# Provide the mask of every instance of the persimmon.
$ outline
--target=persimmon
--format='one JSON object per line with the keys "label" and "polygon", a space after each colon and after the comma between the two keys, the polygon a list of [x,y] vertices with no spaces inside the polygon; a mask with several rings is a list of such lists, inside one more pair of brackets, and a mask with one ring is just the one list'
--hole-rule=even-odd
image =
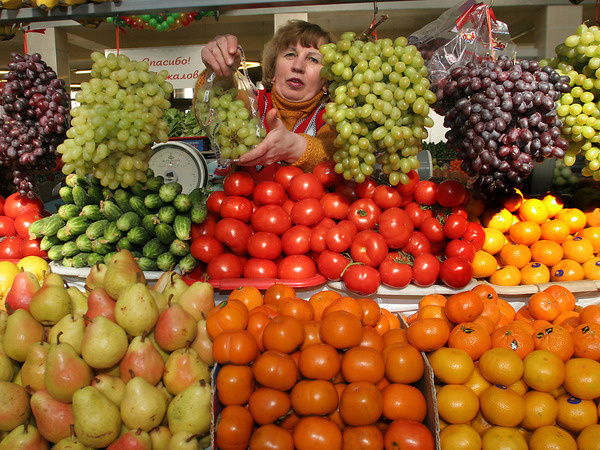
{"label": "persimmon", "polygon": [[362,339],[362,324],[359,318],[355,315],[344,310],[336,310],[329,313],[325,314],[321,322],[320,331],[320,336],[323,342],[327,343],[338,349],[346,349],[358,345]]}
{"label": "persimmon", "polygon": [[285,392],[280,390],[264,387],[259,387],[252,392],[248,400],[248,408],[257,424],[262,425],[274,422],[289,412],[291,405],[289,395]]}
{"label": "persimmon", "polygon": [[381,416],[383,409],[383,398],[382,394],[373,383],[365,382],[355,382],[348,384],[341,394],[339,401],[339,410],[342,420],[347,424],[351,426],[360,426],[374,424]]}
{"label": "persimmon", "polygon": [[300,380],[294,386],[291,391],[290,396],[291,405],[294,411],[300,416],[315,415],[321,416],[335,412],[338,405],[338,394],[332,382],[325,380]]}
{"label": "persimmon", "polygon": [[407,332],[408,342],[419,350],[427,352],[435,350],[445,345],[449,337],[450,329],[448,323],[441,319],[435,318],[428,318],[417,320],[408,327]]}
{"label": "persimmon", "polygon": [[397,343],[386,347],[383,354],[385,365],[385,376],[392,382],[409,384],[419,381],[423,375],[424,371],[424,363],[423,358],[419,350],[410,344],[401,344]]}
{"label": "persimmon", "polygon": [[340,370],[341,364],[341,358],[336,349],[330,345],[325,343],[314,343],[301,350],[299,358],[298,367],[300,372],[304,377],[312,379],[321,379],[328,380],[334,378]]}
{"label": "persimmon", "polygon": [[372,348],[381,353],[385,347],[384,339],[373,327],[369,326],[363,326],[363,332],[361,341],[359,344],[360,347],[368,347]]}
{"label": "persimmon", "polygon": [[216,433],[216,443],[218,447],[223,449],[232,448],[247,448],[251,437],[253,426],[253,418],[247,408],[239,405],[228,405],[221,412],[221,418],[217,426]]}
{"label": "persimmon", "polygon": [[255,359],[258,354],[258,345],[254,336],[250,331],[244,330],[236,330],[232,331],[223,331],[216,336],[213,341],[213,354],[215,361],[221,364],[232,364],[243,365],[251,363]]}
{"label": "persimmon", "polygon": [[223,405],[245,405],[249,399],[254,390],[254,378],[252,373],[252,369],[248,366],[231,364],[225,364],[220,369],[216,379],[216,384],[219,400]]}
{"label": "persimmon", "polygon": [[280,315],[272,319],[265,327],[263,333],[263,343],[266,350],[276,350],[288,354],[300,347],[304,340],[304,326],[299,320],[293,317],[284,315]]}
{"label": "persimmon", "polygon": [[248,310],[245,304],[239,300],[233,299],[221,303],[213,308],[207,316],[206,322],[207,332],[211,339],[214,339],[217,335],[223,331],[228,331],[241,330],[245,329],[247,324],[249,315]]}
{"label": "persimmon", "polygon": [[297,450],[321,450],[342,449],[342,432],[338,426],[333,422],[325,418],[316,416],[308,416],[300,419],[296,424],[293,430],[294,445]]}
{"label": "persimmon", "polygon": [[298,368],[294,359],[288,354],[277,351],[265,351],[259,355],[253,363],[252,368],[255,380],[263,386],[284,391],[290,390],[296,382],[298,377]]}
{"label": "persimmon", "polygon": [[358,381],[366,381],[375,384],[379,382],[385,375],[385,364],[384,359],[381,353],[373,348],[357,346],[351,348],[344,352],[341,363],[341,373],[345,380],[350,383]]}

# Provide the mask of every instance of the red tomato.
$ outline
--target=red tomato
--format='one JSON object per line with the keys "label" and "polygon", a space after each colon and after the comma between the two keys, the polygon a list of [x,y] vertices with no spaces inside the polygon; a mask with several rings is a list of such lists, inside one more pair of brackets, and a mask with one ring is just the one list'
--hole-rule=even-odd
{"label": "red tomato", "polygon": [[283,279],[307,279],[315,277],[317,273],[316,265],[311,258],[305,255],[290,255],[281,260],[278,265],[278,278]]}
{"label": "red tomato", "polygon": [[348,210],[351,204],[350,200],[346,197],[336,192],[331,192],[325,194],[320,200],[325,216],[332,219],[341,220],[346,218]]}
{"label": "red tomato", "polygon": [[372,198],[379,207],[383,210],[400,206],[402,202],[402,198],[398,191],[390,186],[384,185],[378,185],[373,192]]}
{"label": "red tomato", "polygon": [[421,225],[420,230],[427,238],[431,243],[443,241],[445,238],[444,230],[443,226],[436,217],[431,216],[425,219]]}
{"label": "red tomato", "polygon": [[329,227],[324,226],[317,226],[312,229],[310,240],[310,247],[313,252],[321,253],[327,249],[326,237]]}
{"label": "red tomato", "polygon": [[410,202],[412,203],[407,204],[404,208],[413,223],[415,229],[418,229],[426,218],[433,216],[433,212],[429,209],[423,209],[419,204],[415,202]]}
{"label": "red tomato", "polygon": [[219,216],[220,212],[221,205],[223,201],[228,195],[223,191],[213,191],[208,197],[206,201],[206,206],[209,212],[211,212]]}
{"label": "red tomato", "polygon": [[334,161],[328,161],[324,161],[318,164],[313,168],[312,172],[320,181],[324,188],[335,186],[340,183],[343,179],[342,175],[337,173],[334,169],[336,164]]}
{"label": "red tomato", "polygon": [[210,236],[199,236],[192,240],[190,248],[190,252],[195,259],[207,263],[213,258],[218,255],[224,253],[225,250],[223,244],[215,238]]}
{"label": "red tomato", "polygon": [[191,229],[191,237],[192,241],[199,236],[214,236],[214,230],[216,226],[216,220],[213,214],[208,214],[206,218],[202,223],[198,224],[192,224]]}
{"label": "red tomato", "polygon": [[454,257],[454,256],[446,259],[441,265],[439,276],[442,281],[448,286],[455,289],[463,288],[473,279],[473,266],[467,259],[460,257]]}
{"label": "red tomato", "polygon": [[293,207],[296,203],[296,201],[291,199],[288,197],[281,206],[286,213],[291,216],[291,212]]}
{"label": "red tomato", "polygon": [[274,204],[282,205],[287,198],[287,193],[282,185],[274,181],[262,181],[255,186],[253,194],[253,200],[257,205]]}
{"label": "red tomato", "polygon": [[418,173],[414,170],[410,170],[407,174],[409,179],[409,183],[405,185],[400,183],[395,187],[401,195],[403,197],[411,195],[415,192],[416,186],[420,179]]}
{"label": "red tomato", "polygon": [[282,245],[280,237],[274,233],[261,231],[257,231],[249,237],[247,244],[247,253],[254,258],[266,259],[273,260],[281,256],[282,249]]}
{"label": "red tomato", "polygon": [[345,270],[342,279],[347,289],[354,293],[361,295],[371,295],[377,291],[381,283],[381,277],[378,270],[376,268],[362,264],[350,264]]}
{"label": "red tomato", "polygon": [[296,255],[308,253],[311,249],[310,242],[312,231],[307,225],[296,225],[288,229],[281,237],[281,243],[283,252],[287,255]]}
{"label": "red tomato", "polygon": [[444,251],[446,257],[461,257],[466,259],[470,262],[472,262],[474,258],[476,252],[475,248],[472,243],[461,239],[453,239],[446,244]]}
{"label": "red tomato", "polygon": [[0,216],[0,236],[13,236],[17,235],[16,227],[15,224],[15,220],[7,216]]}
{"label": "red tomato", "polygon": [[233,172],[226,176],[223,182],[223,190],[227,195],[250,196],[255,188],[255,181],[249,173],[241,171]]}
{"label": "red tomato", "polygon": [[378,185],[378,183],[373,178],[369,177],[362,182],[357,184],[357,192],[360,198],[372,198],[374,192]]}
{"label": "red tomato", "polygon": [[280,236],[288,229],[292,226],[292,221],[288,213],[279,205],[264,205],[257,208],[252,215],[251,222],[252,226],[255,231],[263,231],[272,232]]}
{"label": "red tomato", "polygon": [[479,224],[472,222],[467,223],[467,228],[462,238],[462,239],[468,242],[472,243],[476,251],[481,249],[485,241],[485,231],[483,227]]}
{"label": "red tomato", "polygon": [[437,193],[437,200],[440,205],[446,207],[454,207],[462,204],[468,197],[468,192],[464,186],[457,180],[451,179],[442,181],[438,186]]}
{"label": "red tomato", "polygon": [[466,232],[468,221],[466,217],[459,213],[451,213],[446,219],[443,227],[445,236],[451,239],[460,239],[464,234]]}
{"label": "red tomato", "polygon": [[352,241],[350,249],[351,256],[354,261],[363,263],[376,268],[385,258],[388,252],[388,247],[384,238],[378,233],[372,230],[364,230],[358,232]]}
{"label": "red tomato", "polygon": [[0,241],[0,259],[19,259],[23,257],[22,252],[23,239],[19,237],[15,236],[9,236]]}
{"label": "red tomato", "polygon": [[381,210],[373,200],[368,198],[361,198],[351,204],[347,214],[348,220],[352,222],[356,227],[358,231],[370,229],[375,229],[381,212]]}
{"label": "red tomato", "polygon": [[4,215],[14,219],[20,214],[27,212],[34,212],[41,215],[44,211],[44,206],[42,200],[37,196],[32,199],[14,192],[6,198],[4,205]]}
{"label": "red tomato", "polygon": [[44,217],[43,215],[38,213],[32,212],[31,211],[20,214],[15,218],[14,223],[16,230],[17,235],[26,240],[29,239],[29,226],[34,222]]}
{"label": "red tomato", "polygon": [[345,180],[338,184],[335,189],[335,192],[347,198],[351,202],[356,201],[359,197],[357,190],[358,183],[352,180]]}
{"label": "red tomato", "polygon": [[352,261],[343,254],[327,250],[322,251],[317,258],[317,268],[321,274],[331,281],[338,281],[342,279],[342,273],[348,264]]}
{"label": "red tomato", "polygon": [[217,222],[215,229],[215,238],[220,242],[228,247],[231,251],[237,255],[242,255],[246,253],[247,243],[252,233],[252,232],[248,225],[239,220],[231,218],[223,218]]}
{"label": "red tomato", "polygon": [[389,248],[394,249],[401,248],[405,246],[414,230],[414,226],[408,214],[403,209],[397,208],[390,208],[383,211],[380,215],[378,228],[379,232],[384,238]]}
{"label": "red tomato", "polygon": [[4,215],[4,210],[5,198],[2,196],[0,196],[0,215]]}
{"label": "red tomato", "polygon": [[402,196],[401,200],[401,204],[399,206],[400,208],[404,208],[410,203],[414,201],[414,197],[413,194],[409,194],[411,195]]}
{"label": "red tomato", "polygon": [[324,216],[324,209],[319,199],[313,198],[307,198],[298,201],[294,204],[291,210],[290,216],[294,224],[310,226],[317,224]]}
{"label": "red tomato", "polygon": [[277,266],[275,262],[269,259],[251,258],[244,263],[243,268],[243,278],[277,278]]}
{"label": "red tomato", "polygon": [[423,253],[431,253],[431,243],[425,236],[422,232],[418,231],[413,231],[413,233],[411,234],[407,243],[402,249],[404,251],[416,256]]}
{"label": "red tomato", "polygon": [[241,259],[237,256],[231,253],[223,253],[215,257],[207,264],[206,271],[209,279],[217,279],[240,278],[243,272],[243,264]]}
{"label": "red tomato", "polygon": [[431,181],[427,180],[423,180],[418,182],[417,186],[414,192],[414,199],[417,203],[421,205],[432,206],[437,203],[437,192],[438,188],[437,184]]}
{"label": "red tomato", "polygon": [[328,229],[325,237],[325,241],[329,250],[340,253],[348,250],[357,231],[356,226],[347,220],[343,220],[334,226]]}
{"label": "red tomato", "polygon": [[398,252],[390,252],[386,257],[379,267],[382,284],[396,288],[402,288],[408,285],[412,280],[412,267],[407,259],[403,260]]}
{"label": "red tomato", "polygon": [[435,450],[435,442],[432,434],[429,430],[423,423],[412,420],[404,419],[395,419],[389,426],[384,435],[384,444],[386,450],[398,449],[407,450]]}
{"label": "red tomato", "polygon": [[31,256],[37,256],[43,258],[47,258],[47,252],[40,249],[40,245],[41,239],[26,239],[23,240],[21,249],[22,257]]}
{"label": "red tomato", "polygon": [[469,214],[465,206],[461,205],[451,208],[451,214],[458,214],[465,217],[466,218],[468,218]]}
{"label": "red tomato", "polygon": [[292,178],[297,175],[303,173],[302,169],[296,166],[292,166],[288,165],[289,166],[280,166],[277,170],[274,176],[274,180],[281,185],[285,189],[287,189]]}
{"label": "red tomato", "polygon": [[237,219],[243,222],[248,222],[252,216],[253,210],[252,204],[248,198],[236,195],[229,195],[223,199],[220,209],[220,215],[224,218],[232,218]]}
{"label": "red tomato", "polygon": [[295,200],[310,198],[320,199],[325,193],[323,186],[317,177],[311,173],[302,173],[295,176],[291,179],[287,190],[291,198]]}
{"label": "red tomato", "polygon": [[425,287],[430,286],[435,283],[439,275],[441,263],[435,256],[430,253],[423,253],[415,256],[413,266],[413,282],[418,286]]}

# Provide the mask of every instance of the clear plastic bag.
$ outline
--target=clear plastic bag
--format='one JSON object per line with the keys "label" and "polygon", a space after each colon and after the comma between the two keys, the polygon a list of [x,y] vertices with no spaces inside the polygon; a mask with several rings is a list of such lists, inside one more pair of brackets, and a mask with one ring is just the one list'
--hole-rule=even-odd
{"label": "clear plastic bag", "polygon": [[430,81],[434,92],[443,87],[448,79],[451,71],[454,67],[463,66],[470,62],[475,62],[487,59],[495,59],[505,55],[511,57],[516,53],[516,46],[510,37],[508,26],[503,22],[496,19],[490,5],[478,3],[473,0],[468,0],[456,5],[445,12],[439,18],[412,34],[408,39],[409,43],[417,47],[425,59]]}
{"label": "clear plastic bag", "polygon": [[258,90],[249,77],[246,68],[244,55],[242,50],[242,72],[236,70],[230,78],[217,78],[214,73],[207,77],[203,83],[196,85],[193,103],[193,109],[196,119],[210,140],[212,148],[215,152],[221,169],[225,169],[236,159],[259,144],[266,135],[266,131],[260,117],[260,112],[258,108]]}

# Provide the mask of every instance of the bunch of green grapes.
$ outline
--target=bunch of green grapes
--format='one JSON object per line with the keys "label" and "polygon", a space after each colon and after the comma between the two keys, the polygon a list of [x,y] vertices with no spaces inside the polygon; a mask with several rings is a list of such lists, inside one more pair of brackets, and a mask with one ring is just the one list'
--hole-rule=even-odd
{"label": "bunch of green grapes", "polygon": [[81,104],[71,110],[71,127],[67,132],[67,138],[58,148],[64,164],[62,171],[66,174],[75,173],[81,176],[92,174],[101,181],[102,185],[115,189],[119,186],[126,187],[133,185],[136,181],[145,182],[153,143],[168,141],[167,124],[163,118],[165,110],[171,106],[168,100],[174,88],[167,80],[168,74],[165,70],[158,73],[149,71],[149,63],[130,60],[127,56],[110,54],[106,57],[97,51],[91,54],[93,63],[90,81],[84,83],[74,99]]}
{"label": "bunch of green grapes", "polygon": [[414,45],[408,45],[405,37],[364,42],[351,32],[345,32],[337,43],[326,44],[320,47],[323,65],[322,76],[331,81],[329,90],[332,101],[326,105],[325,119],[338,133],[334,143],[337,148],[334,157],[336,173],[342,173],[345,179],[360,182],[373,173],[375,164],[379,163],[384,173],[388,175],[390,184],[409,183],[407,172],[420,166],[416,155],[422,148],[422,142],[428,135],[426,128],[433,126],[433,120],[429,117],[430,105],[436,101],[435,94],[429,90],[430,85],[423,57]]}
{"label": "bunch of green grapes", "polygon": [[548,65],[554,68],[562,75],[567,75],[570,80],[571,91],[562,95],[558,102],[557,113],[563,121],[562,133],[569,142],[569,148],[564,155],[564,161],[567,166],[572,166],[575,162],[577,154],[581,154],[585,157],[586,165],[582,170],[582,175],[593,177],[595,181],[600,181],[600,110],[597,105],[600,100],[600,27],[582,24],[577,28],[576,32],[556,47],[557,57],[540,61],[540,66]]}
{"label": "bunch of green grapes", "polygon": [[195,112],[199,123],[203,124],[208,134],[213,137],[213,141],[217,145],[221,160],[236,159],[260,143],[266,135],[266,130],[262,125],[260,118],[250,113],[243,100],[237,99],[238,93],[237,88],[224,89],[219,86],[214,86],[209,90],[199,88],[196,94]]}

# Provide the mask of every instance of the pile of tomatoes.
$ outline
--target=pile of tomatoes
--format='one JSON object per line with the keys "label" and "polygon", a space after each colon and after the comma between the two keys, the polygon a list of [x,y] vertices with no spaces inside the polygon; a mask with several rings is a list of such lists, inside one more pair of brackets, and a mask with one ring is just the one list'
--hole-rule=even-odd
{"label": "pile of tomatoes", "polygon": [[333,162],[323,162],[315,167],[312,173],[305,173],[296,166],[281,166],[272,180],[256,182],[247,172],[233,172],[224,179],[223,190],[211,193],[207,200],[208,219],[192,229],[191,254],[207,265],[201,269],[211,279],[240,278],[310,279],[320,274],[332,281],[342,280],[349,291],[362,295],[375,293],[381,284],[400,289],[412,282],[419,286],[429,286],[440,281],[453,288],[462,288],[471,281],[473,274],[471,262],[476,252],[483,245],[485,234],[482,226],[469,221],[465,206],[470,198],[468,191],[456,180],[436,181],[419,179],[417,172],[409,172],[410,184],[392,187],[370,178],[360,184],[345,180],[333,170]]}
{"label": "pile of tomatoes", "polygon": [[31,239],[29,235],[29,228],[30,224],[43,217],[46,213],[42,201],[37,197],[32,199],[15,193],[8,196],[6,199],[0,196],[0,259],[18,259],[28,256],[39,256],[44,258],[48,257],[45,251],[40,250],[40,239]]}

